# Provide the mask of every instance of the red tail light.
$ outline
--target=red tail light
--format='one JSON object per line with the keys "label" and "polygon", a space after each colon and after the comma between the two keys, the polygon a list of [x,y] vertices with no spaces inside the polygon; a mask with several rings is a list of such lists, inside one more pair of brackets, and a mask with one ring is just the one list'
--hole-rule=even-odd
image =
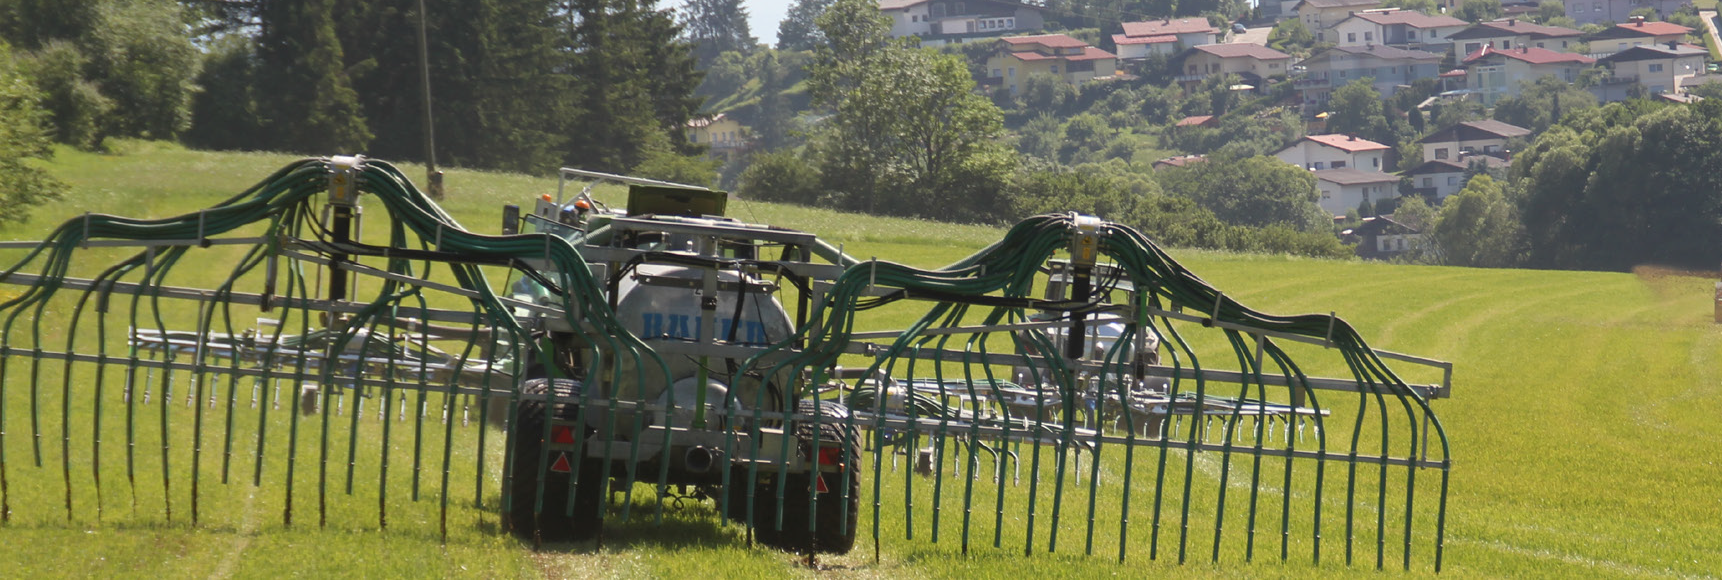
{"label": "red tail light", "polygon": [[843,458],[842,449],[838,447],[824,447],[819,450],[818,457],[818,465],[834,465],[839,467],[843,466]]}

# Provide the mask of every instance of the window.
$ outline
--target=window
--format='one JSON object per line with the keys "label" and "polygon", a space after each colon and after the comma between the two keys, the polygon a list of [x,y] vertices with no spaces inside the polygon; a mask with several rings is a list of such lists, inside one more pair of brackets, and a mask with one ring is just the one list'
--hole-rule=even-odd
{"label": "window", "polygon": [[1058,74],[1059,70],[1059,69],[1058,65],[1054,64],[1050,66],[1050,72],[1053,74]]}
{"label": "window", "polygon": [[1422,177],[1422,187],[1428,188],[1433,186],[1433,179],[1429,177]]}
{"label": "window", "polygon": [[1447,186],[1456,186],[1458,183],[1458,176],[1449,176],[1447,179]]}
{"label": "window", "polygon": [[1408,38],[1413,40],[1417,38],[1417,31],[1415,30],[1408,30]]}
{"label": "window", "polygon": [[993,77],[998,77],[1002,76],[1002,69],[994,68],[991,75]]}
{"label": "window", "polygon": [[691,143],[698,143],[698,132],[689,132],[689,139]]}
{"label": "window", "polygon": [[1326,162],[1313,162],[1313,168],[1319,170],[1326,169]]}
{"label": "window", "polygon": [[1438,148],[1434,150],[1435,152],[1435,159],[1440,160],[1448,159],[1449,155],[1449,152],[1447,148]]}
{"label": "window", "polygon": [[1541,42],[1536,43],[1536,47],[1541,48],[1545,48],[1545,43]]}
{"label": "window", "polygon": [[1366,31],[1364,34],[1364,38],[1366,42],[1373,42],[1373,32]]}
{"label": "window", "polygon": [[1007,69],[1008,73],[1008,77],[1014,79],[1016,69],[1014,68],[1016,67],[1010,67]]}
{"label": "window", "polygon": [[1362,188],[1361,187],[1362,201],[1366,203],[1370,201],[1371,187],[1366,186]]}
{"label": "window", "polygon": [[952,11],[953,14],[962,14],[966,13],[965,8],[965,4],[962,2],[956,2]]}
{"label": "window", "polygon": [[1482,48],[1482,43],[1465,43],[1465,53],[1468,54],[1476,52]]}
{"label": "window", "polygon": [[1664,66],[1660,63],[1653,63],[1648,65],[1649,72],[1663,72]]}
{"label": "window", "polygon": [[911,18],[911,22],[919,22],[920,18],[918,15],[912,15]]}
{"label": "window", "polygon": [[1603,12],[1603,3],[1599,2],[1595,2],[1593,6],[1593,12]]}
{"label": "window", "polygon": [[1512,44],[1511,40],[1503,40],[1500,44],[1500,48],[1504,50],[1512,48]]}
{"label": "window", "polygon": [[941,3],[937,3],[932,5],[930,12],[932,17],[942,17],[946,16],[945,4]]}
{"label": "window", "polygon": [[1335,161],[1331,163],[1333,169],[1340,169],[1346,167],[1346,161]]}
{"label": "window", "polygon": [[1372,157],[1371,159],[1373,168],[1379,168],[1381,161],[1380,157]]}
{"label": "window", "polygon": [[1014,17],[1010,18],[1005,18],[1005,27],[1008,29],[1014,29]]}
{"label": "window", "polygon": [[1468,155],[1474,153],[1474,148],[1470,146],[1463,146],[1460,150],[1461,156]]}
{"label": "window", "polygon": [[1347,33],[1347,43],[1356,42],[1356,33]]}

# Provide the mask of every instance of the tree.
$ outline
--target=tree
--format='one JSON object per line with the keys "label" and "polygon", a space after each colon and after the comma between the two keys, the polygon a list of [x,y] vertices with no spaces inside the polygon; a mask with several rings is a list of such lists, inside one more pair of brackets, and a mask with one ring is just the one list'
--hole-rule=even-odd
{"label": "tree", "polygon": [[1433,237],[1440,248],[1443,261],[1449,265],[1480,267],[1510,267],[1520,264],[1521,228],[1513,206],[1507,201],[1502,185],[1484,174],[1473,179],[1458,193],[1445,200],[1434,228]]}
{"label": "tree", "polygon": [[1413,11],[1434,15],[1439,13],[1439,9],[1435,0],[1385,0],[1381,6],[1385,8],[1399,8],[1404,10]]}
{"label": "tree", "polygon": [[1306,51],[1315,44],[1315,36],[1298,18],[1292,18],[1280,22],[1273,27],[1269,34],[1268,42],[1270,46],[1280,51],[1290,53]]}
{"label": "tree", "polygon": [[824,33],[817,24],[817,20],[835,0],[797,0],[790,7],[779,27],[777,49],[793,51],[812,50],[825,43]]}
{"label": "tree", "polygon": [[653,148],[671,148],[685,154],[694,152],[685,138],[685,126],[704,101],[693,94],[702,77],[695,69],[690,43],[678,39],[681,32],[669,12],[657,9],[654,0],[575,0],[573,6],[577,23],[571,31],[574,49],[569,67],[572,77],[577,80],[575,105],[580,111],[566,131],[572,138],[566,162],[602,171],[625,172],[640,163]]}
{"label": "tree", "polygon": [[265,132],[258,146],[296,152],[326,154],[362,151],[372,138],[351,82],[336,33],[333,0],[258,0],[259,33],[257,37],[259,68],[269,72],[258,77],[258,112]]}
{"label": "tree", "polygon": [[1579,88],[1552,75],[1546,75],[1533,82],[1523,83],[1518,95],[1504,98],[1497,102],[1494,112],[1495,120],[1530,129],[1534,133],[1539,133],[1556,123],[1566,114],[1596,107],[1596,97],[1589,91]]}
{"label": "tree", "polygon": [[111,0],[8,0],[0,3],[0,36],[13,46],[25,50],[36,50],[55,40],[69,40],[81,38],[93,28],[98,18],[98,7]]}
{"label": "tree", "polygon": [[25,220],[30,208],[58,197],[64,185],[32,162],[49,158],[53,152],[48,132],[46,112],[39,108],[40,94],[15,66],[10,47],[0,41],[0,226]]}
{"label": "tree", "polygon": [[1314,177],[1310,172],[1271,157],[1263,156],[1237,160],[1215,159],[1181,168],[1165,170],[1158,175],[1162,187],[1167,194],[1191,199],[1227,224],[1256,227],[1281,226],[1301,231],[1325,231],[1329,226],[1324,213],[1316,203],[1318,194]]}
{"label": "tree", "polygon": [[1567,16],[1563,0],[1541,0],[1538,4],[1537,21],[1541,24],[1547,24],[1553,19]]}
{"label": "tree", "polygon": [[818,201],[820,177],[816,168],[789,151],[774,151],[757,155],[739,177],[738,192],[749,199],[812,205]]}
{"label": "tree", "polygon": [[195,82],[203,57],[185,32],[186,12],[175,3],[115,0],[96,5],[94,25],[79,40],[89,58],[88,75],[113,104],[111,114],[105,116],[104,132],[111,135],[163,139],[175,139],[191,125],[191,103],[197,88]]}
{"label": "tree", "polygon": [[695,44],[693,52],[700,68],[705,68],[720,54],[733,51],[746,55],[756,48],[757,40],[751,35],[746,10],[740,0],[687,0],[683,25],[685,36]]}
{"label": "tree", "polygon": [[1370,138],[1380,132],[1379,128],[1383,121],[1383,111],[1380,93],[1374,87],[1374,78],[1364,77],[1353,81],[1333,91],[1327,107],[1331,110],[1327,125],[1328,132]]}
{"label": "tree", "polygon": [[962,214],[979,221],[996,218],[1003,209],[999,199],[1014,160],[996,140],[1002,135],[1002,114],[989,100],[973,92],[974,82],[961,59],[887,40],[888,21],[869,0],[838,0],[817,21],[826,39],[809,71],[809,89],[816,105],[834,110],[813,145],[826,191],[843,207],[904,215],[949,217]]}
{"label": "tree", "polygon": [[753,127],[755,139],[753,144],[758,150],[772,151],[791,145],[794,112],[782,93],[789,88],[785,81],[787,75],[777,57],[777,51],[767,49],[759,57],[760,94],[758,104],[758,113]]}
{"label": "tree", "polygon": [[1504,12],[1501,0],[1467,0],[1460,8],[1457,14],[1460,19],[1475,23],[1500,18]]}
{"label": "tree", "polygon": [[1573,114],[1547,132],[1514,161],[1514,171],[1524,189],[1520,205],[1530,243],[1530,264],[1541,267],[1600,269],[1622,271],[1646,262],[1688,268],[1710,268],[1722,257],[1722,104],[1703,101],[1695,106],[1664,106],[1643,102],[1619,103]]}
{"label": "tree", "polygon": [[82,150],[95,150],[100,145],[107,119],[113,108],[113,102],[103,94],[97,84],[86,78],[83,72],[90,60],[72,41],[54,40],[20,59],[19,64],[25,75],[33,79],[41,94],[43,108],[47,114],[56,140]]}

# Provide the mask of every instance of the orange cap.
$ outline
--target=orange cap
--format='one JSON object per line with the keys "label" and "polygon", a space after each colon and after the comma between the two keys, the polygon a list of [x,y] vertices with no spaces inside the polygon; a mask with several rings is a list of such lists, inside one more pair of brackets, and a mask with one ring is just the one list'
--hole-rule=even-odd
{"label": "orange cap", "polygon": [[586,211],[591,209],[590,204],[584,199],[579,199],[574,203],[575,207],[582,211]]}
{"label": "orange cap", "polygon": [[551,194],[546,193],[541,196],[541,200],[548,202],[553,200]]}

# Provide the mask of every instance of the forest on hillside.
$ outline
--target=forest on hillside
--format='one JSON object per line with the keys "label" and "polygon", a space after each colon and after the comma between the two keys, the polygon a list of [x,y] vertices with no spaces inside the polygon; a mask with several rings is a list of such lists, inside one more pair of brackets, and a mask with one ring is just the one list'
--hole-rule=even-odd
{"label": "forest on hillside", "polygon": [[[56,146],[101,151],[118,139],[168,140],[203,149],[280,151],[321,155],[358,152],[391,160],[424,161],[430,136],[441,165],[542,174],[566,165],[720,187],[754,199],[971,223],[1007,223],[1041,212],[1081,211],[1136,226],[1166,245],[1338,257],[1354,252],[1340,234],[1371,216],[1386,215],[1425,233],[1426,244],[1398,260],[1471,266],[1624,269],[1643,262],[1711,269],[1722,256],[1722,146],[1722,100],[1677,104],[1640,98],[1603,105],[1578,85],[1544,78],[1488,108],[1473,100],[1439,99],[1436,83],[1418,81],[1385,98],[1364,78],[1337,89],[1319,118],[1299,109],[1291,78],[1281,74],[1240,92],[1241,78],[1225,73],[1181,84],[1178,58],[1158,55],[1121,64],[1119,75],[1080,84],[1037,73],[1008,88],[987,80],[991,41],[927,47],[914,37],[897,38],[874,0],[797,0],[779,26],[776,45],[760,43],[739,0],[692,0],[674,6],[653,0],[466,0],[424,3],[406,0],[0,0],[0,224],[21,219],[32,205],[64,188],[30,160],[50,157]],[[1337,221],[1317,207],[1314,177],[1271,155],[1314,131],[1355,135],[1390,146],[1388,170],[1406,170],[1421,156],[1419,140],[1441,128],[1486,118],[1533,130],[1509,147],[1520,154],[1509,169],[1479,165],[1466,172],[1463,192],[1443,201],[1418,195],[1406,179],[1395,196],[1363,204]],[[1108,50],[1122,22],[1176,17],[1206,20],[1223,31],[1234,21],[1264,22],[1243,1],[1049,1],[1034,4],[1048,16],[1045,28]],[[743,125],[743,146],[720,152],[692,138],[690,127],[721,114]],[[1267,44],[1301,58],[1325,48],[1294,18],[1274,25]],[[1497,0],[1472,0],[1459,15],[1474,22],[1501,15]],[[1531,19],[1552,24],[1570,22],[1558,0],[1545,0]],[[1199,154],[1206,162],[1155,170],[1156,159]],[[1429,0],[1388,0],[1404,10],[1436,10]],[[427,125],[420,24],[432,104]]]}

